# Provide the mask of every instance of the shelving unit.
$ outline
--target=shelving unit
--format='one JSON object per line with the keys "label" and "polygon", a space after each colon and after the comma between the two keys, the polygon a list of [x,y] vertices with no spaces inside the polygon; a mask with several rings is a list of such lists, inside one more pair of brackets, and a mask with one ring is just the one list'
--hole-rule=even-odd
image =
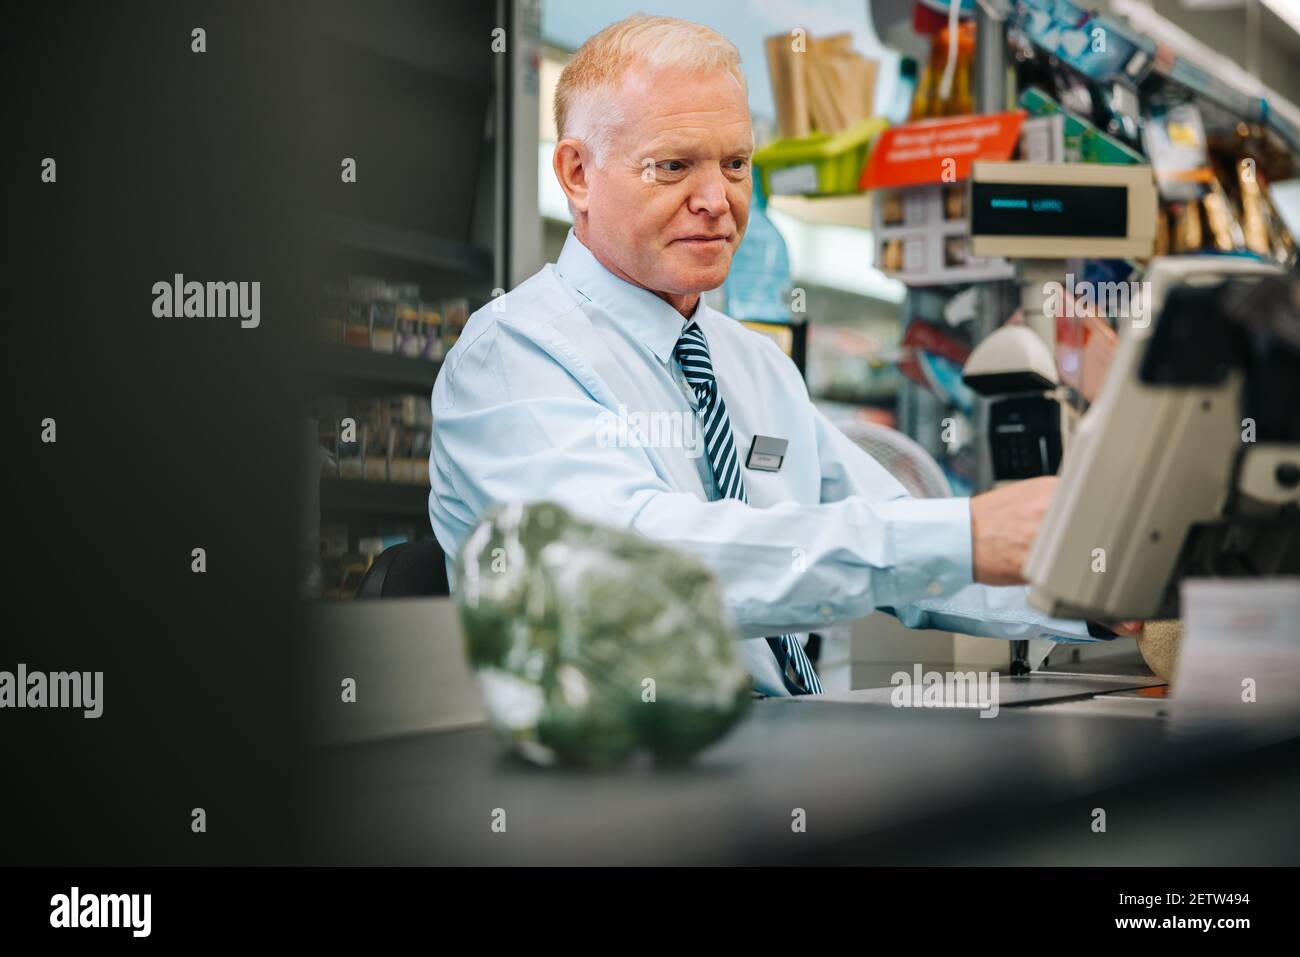
{"label": "shelving unit", "polygon": [[1199,97],[1224,109],[1242,119],[1267,125],[1291,150],[1300,151],[1300,108],[1274,91],[1270,90],[1234,62],[1166,20],[1148,5],[1134,0],[1113,0],[1113,8],[1128,20],[1129,24],[1140,40],[1153,47],[1152,70],[1159,77],[1177,83]]}
{"label": "shelving unit", "polygon": [[321,512],[372,516],[405,517],[424,514],[427,510],[429,490],[426,486],[364,480],[322,477],[320,484]]}
{"label": "shelving unit", "polygon": [[321,391],[375,394],[399,391],[430,392],[442,363],[397,355],[390,355],[335,343],[320,343],[315,364],[317,386]]}
{"label": "shelving unit", "polygon": [[[512,257],[526,259],[529,215],[541,242],[535,198],[530,212],[513,144],[519,140],[520,89],[528,87],[529,35],[537,30],[537,5],[523,0],[460,0],[432,5],[413,0],[396,0],[371,8],[340,0],[323,0],[316,12],[312,42],[316,58],[305,78],[319,106],[304,121],[313,156],[352,158],[356,164],[356,182],[341,183],[338,164],[313,173],[316,198],[308,220],[315,253],[310,274],[317,287],[343,285],[351,275],[419,285],[420,300],[445,313],[439,304],[463,297],[471,313],[512,283]],[[324,524],[347,526],[349,556],[344,565],[355,566],[360,539],[429,538],[428,485],[347,478],[311,472],[304,505]],[[427,405],[442,362],[374,351],[309,335],[303,349],[307,367],[305,404],[315,413],[317,396],[336,396],[360,402],[390,396],[417,396]],[[526,150],[527,169],[535,179],[535,150]],[[506,51],[494,45],[494,32],[503,27]],[[320,550],[320,527],[310,549]]]}
{"label": "shelving unit", "polygon": [[352,219],[344,216],[325,215],[318,224],[318,239],[350,251],[359,251],[367,255],[391,259],[396,266],[407,267],[414,266],[465,278],[479,285],[489,282],[493,274],[493,251],[467,242],[451,240],[420,230]]}

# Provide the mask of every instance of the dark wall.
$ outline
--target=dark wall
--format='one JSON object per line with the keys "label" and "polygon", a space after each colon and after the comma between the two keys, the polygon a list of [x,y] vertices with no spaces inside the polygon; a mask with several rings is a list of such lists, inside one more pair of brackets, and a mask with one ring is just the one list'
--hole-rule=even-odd
{"label": "dark wall", "polygon": [[[0,297],[6,415],[4,603],[0,608],[0,669],[104,671],[104,714],[93,721],[76,711],[0,710],[2,863],[268,862],[294,860],[301,845],[294,823],[305,796],[295,789],[293,599],[303,399],[310,393],[302,337],[323,259],[311,225],[321,211],[369,218],[467,241],[474,193],[460,183],[479,165],[488,87],[470,77],[481,54],[456,50],[457,23],[491,19],[494,4],[311,4],[160,2],[11,3],[0,39],[3,68],[4,266]],[[152,314],[152,285],[179,273],[193,280],[261,282],[260,326],[243,330],[236,319],[158,319]],[[447,26],[444,48],[409,42],[418,70],[402,69],[402,38]],[[357,156],[367,177],[354,193],[337,191],[340,154]],[[208,833],[191,833],[191,809],[206,809]],[[207,53],[191,53],[192,28],[207,29]],[[44,157],[57,160],[57,183],[40,182]],[[57,443],[41,442],[41,422],[56,419]],[[195,547],[206,549],[207,573],[190,570]]]}

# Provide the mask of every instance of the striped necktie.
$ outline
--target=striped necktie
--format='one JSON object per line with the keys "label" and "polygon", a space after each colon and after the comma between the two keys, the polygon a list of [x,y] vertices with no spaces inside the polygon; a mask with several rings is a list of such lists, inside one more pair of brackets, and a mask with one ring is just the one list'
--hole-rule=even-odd
{"label": "striped necktie", "polygon": [[[680,364],[687,382],[694,391],[709,461],[719,497],[732,498],[748,502],[726,406],[717,386],[704,333],[693,319],[684,330],[675,347],[674,353]],[[779,665],[784,683],[792,695],[823,693],[822,688],[811,663],[795,635],[786,634],[766,638]]]}

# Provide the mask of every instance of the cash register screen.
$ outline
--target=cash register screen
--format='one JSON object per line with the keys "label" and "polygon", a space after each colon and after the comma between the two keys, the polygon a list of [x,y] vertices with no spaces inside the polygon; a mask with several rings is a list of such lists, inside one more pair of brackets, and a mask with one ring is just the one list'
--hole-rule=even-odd
{"label": "cash register screen", "polygon": [[972,182],[972,236],[1034,236],[1106,238],[1125,238],[1128,231],[1128,190],[1122,186],[1063,185],[977,182]]}

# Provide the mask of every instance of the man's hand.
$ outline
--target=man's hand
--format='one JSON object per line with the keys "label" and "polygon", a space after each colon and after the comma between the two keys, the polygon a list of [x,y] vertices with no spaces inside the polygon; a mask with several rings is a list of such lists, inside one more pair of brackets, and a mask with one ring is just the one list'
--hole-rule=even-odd
{"label": "man's hand", "polygon": [[1014,585],[1024,583],[1021,569],[1037,533],[1057,481],[1056,476],[1046,476],[1013,483],[974,497],[970,501],[973,575],[975,582],[991,585]]}

